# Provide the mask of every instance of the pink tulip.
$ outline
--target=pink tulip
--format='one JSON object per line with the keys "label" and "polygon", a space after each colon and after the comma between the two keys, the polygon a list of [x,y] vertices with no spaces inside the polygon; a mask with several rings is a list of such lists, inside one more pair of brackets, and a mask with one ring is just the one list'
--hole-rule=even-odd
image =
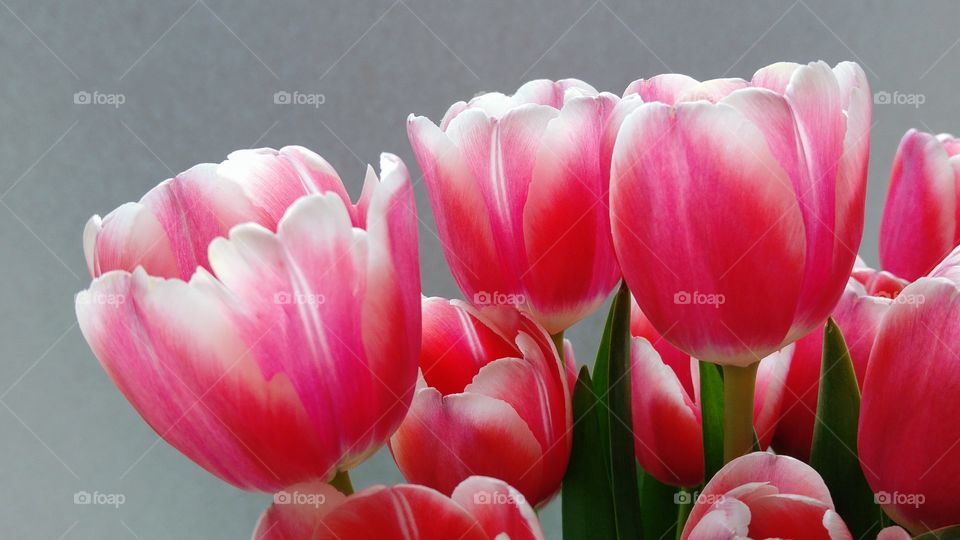
{"label": "pink tulip", "polygon": [[606,120],[618,99],[611,94],[600,93],[581,81],[571,79],[555,82],[537,79],[524,85],[512,96],[491,92],[451,106],[438,127],[425,117],[410,115],[407,132],[424,177],[438,228],[439,237],[455,279],[468,300],[478,305],[513,304],[529,314],[552,334],[561,332],[599,307],[620,277],[611,242],[608,206],[608,176],[601,170],[599,144]]}
{"label": "pink tulip", "polygon": [[960,140],[946,134],[936,135],[911,130],[906,133],[901,141],[893,164],[880,232],[880,258],[883,268],[903,278],[913,281],[925,275],[960,242]]}
{"label": "pink tulip", "polygon": [[788,538],[810,540],[824,539],[829,540],[852,539],[850,532],[836,511],[826,485],[813,468],[793,458],[766,453],[756,452],[735,459],[722,468],[707,484],[697,498],[682,533],[681,540],[716,540],[734,538]]}
{"label": "pink tulip", "polygon": [[[796,342],[787,379],[782,414],[775,426],[774,447],[778,453],[784,453],[805,461],[809,460],[815,422],[822,362],[824,329],[823,325]],[[866,372],[869,356],[878,329],[884,315],[899,291],[893,290],[900,283],[879,273],[874,273],[873,277],[867,277],[869,269],[860,267],[850,280],[838,304],[831,315],[843,334],[861,390]],[[857,275],[875,286],[883,285],[882,289],[871,295],[861,282],[857,280]]]}
{"label": "pink tulip", "polygon": [[[321,158],[303,149],[287,148],[280,151],[238,151],[220,166],[200,165],[156,187],[139,203],[124,205],[101,221],[95,217],[87,229],[87,257],[96,280],[77,297],[76,310],[82,332],[101,364],[131,404],[161,437],[208,471],[237,487],[272,491],[294,483],[313,479],[326,480],[364,460],[381,446],[404,418],[414,391],[420,340],[419,277],[416,217],[412,187],[404,164],[395,156],[383,154],[381,181],[370,171],[358,204],[348,204],[343,186]],[[297,190],[315,192],[284,208]]]}
{"label": "pink tulip", "polygon": [[423,341],[420,361],[421,377],[407,417],[391,439],[390,446],[400,470],[408,481],[428,486],[449,495],[461,481],[475,473],[502,479],[518,489],[534,505],[539,505],[556,493],[565,472],[571,448],[571,412],[568,371],[561,363],[553,343],[541,327],[514,309],[503,307],[474,308],[462,302],[428,297],[423,302]]}
{"label": "pink tulip", "polygon": [[[704,482],[704,462],[699,381],[699,366],[695,359],[672,346],[658,334],[634,302],[631,315],[632,351],[632,418],[636,455],[639,463],[644,470],[662,483],[690,488]],[[753,424],[761,447],[766,449],[770,444],[785,395],[785,380],[791,365],[791,345],[765,359],[760,364],[755,392]]]}
{"label": "pink tulip", "polygon": [[700,359],[725,365],[746,366],[810,332],[824,321],[840,297],[853,265],[862,232],[871,107],[871,95],[862,69],[846,61],[831,70],[823,61],[807,65],[775,64],[758,71],[750,82],[732,78],[700,82],[681,75],[665,75],[632,84],[615,110],[603,142],[604,153],[610,155],[613,242],[625,278],[654,327],[680,349]]}
{"label": "pink tulip", "polygon": [[860,461],[867,480],[887,514],[914,533],[960,524],[960,499],[957,495],[957,481],[960,477],[960,418],[956,413],[956,397],[960,392],[960,273],[960,248],[957,248],[926,277],[921,278],[904,289],[884,318],[871,354],[863,388],[858,443]]}
{"label": "pink tulip", "polygon": [[274,503],[261,515],[253,540],[405,540],[491,540],[505,538],[516,540],[542,540],[544,536],[536,515],[519,492],[500,480],[479,476],[471,476],[458,485],[448,497],[430,488],[417,485],[373,486],[347,497],[329,485],[316,481],[292,486],[274,495]]}

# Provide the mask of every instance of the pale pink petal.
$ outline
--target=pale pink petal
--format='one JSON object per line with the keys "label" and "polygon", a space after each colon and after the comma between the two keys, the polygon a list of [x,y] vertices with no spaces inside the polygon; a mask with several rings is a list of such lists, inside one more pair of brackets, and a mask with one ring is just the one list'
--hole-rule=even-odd
{"label": "pale pink petal", "polygon": [[715,104],[736,90],[749,87],[749,83],[741,79],[735,78],[728,78],[724,79],[714,79],[701,82],[687,87],[674,98],[677,103],[705,100]]}
{"label": "pale pink petal", "polygon": [[640,96],[644,102],[659,102],[669,105],[673,105],[677,102],[677,98],[687,90],[699,84],[697,80],[682,74],[671,73],[658,75],[648,79],[640,79],[631,83],[624,92],[624,97],[635,94]]}
{"label": "pale pink petal", "polygon": [[[111,212],[103,219],[96,215],[88,221],[84,233],[84,251],[92,278],[113,270],[133,271],[139,265],[152,275],[167,277],[178,277],[182,275],[166,234],[154,215],[142,203],[126,203]],[[185,276],[192,275],[194,267]]]}
{"label": "pale pink petal", "polygon": [[885,528],[880,531],[877,537],[877,540],[911,540],[912,536],[907,531],[900,527],[896,526],[891,526]]}
{"label": "pale pink petal", "polygon": [[751,516],[750,507],[733,497],[720,500],[709,510],[689,533],[684,528],[684,538],[691,540],[728,540],[740,538],[748,538],[748,533]]}
{"label": "pale pink petal", "polygon": [[779,62],[764,67],[755,72],[750,83],[754,86],[771,90],[779,94],[784,94],[793,74],[801,65],[796,63],[788,62]]}

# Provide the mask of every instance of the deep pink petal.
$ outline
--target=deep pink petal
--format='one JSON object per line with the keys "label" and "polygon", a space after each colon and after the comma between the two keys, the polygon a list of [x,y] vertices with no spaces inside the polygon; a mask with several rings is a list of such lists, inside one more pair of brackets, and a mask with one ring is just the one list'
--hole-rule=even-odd
{"label": "deep pink petal", "polygon": [[543,539],[544,535],[536,514],[520,492],[500,480],[479,476],[473,476],[460,483],[450,497],[477,519],[480,525],[490,538],[496,538],[504,532],[511,540],[530,540]]}

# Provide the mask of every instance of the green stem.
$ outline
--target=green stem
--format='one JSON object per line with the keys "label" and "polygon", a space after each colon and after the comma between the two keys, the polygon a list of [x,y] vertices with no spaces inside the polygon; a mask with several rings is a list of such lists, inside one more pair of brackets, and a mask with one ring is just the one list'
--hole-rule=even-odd
{"label": "green stem", "polygon": [[678,501],[676,528],[675,536],[676,540],[680,540],[686,522],[694,504],[693,498],[700,494],[694,489],[680,488],[680,492],[687,492],[691,497]]}
{"label": "green stem", "polygon": [[745,367],[740,367],[728,365],[723,365],[724,385],[724,462],[727,463],[736,458],[751,452],[753,447],[753,408],[755,382],[759,361]]}
{"label": "green stem", "polygon": [[339,491],[346,495],[350,495],[354,493],[354,491],[351,480],[347,471],[338,471],[334,477],[329,483]]}
{"label": "green stem", "polygon": [[551,334],[551,338],[557,350],[559,359],[561,360],[561,364],[565,366],[564,338],[564,330],[561,330],[555,334]]}

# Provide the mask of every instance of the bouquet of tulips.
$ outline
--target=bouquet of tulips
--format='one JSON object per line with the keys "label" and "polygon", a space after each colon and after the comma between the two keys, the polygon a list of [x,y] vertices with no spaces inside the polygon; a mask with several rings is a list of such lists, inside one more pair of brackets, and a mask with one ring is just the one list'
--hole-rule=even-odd
{"label": "bouquet of tulips", "polygon": [[[577,80],[531,81],[512,94],[488,93],[452,105],[439,123],[411,114],[407,132],[426,187],[440,242],[464,300],[422,296],[414,190],[406,165],[394,155],[382,154],[379,173],[368,167],[357,203],[352,202],[338,174],[322,157],[302,147],[236,151],[220,164],[199,164],[86,225],[82,243],[93,282],[77,299],[77,317],[87,342],[119,389],[156,433],[200,466],[237,488],[275,493],[253,533],[256,539],[543,539],[536,511],[560,495],[564,539],[958,538],[960,460],[960,240],[960,139],[909,131],[894,161],[879,241],[883,270],[870,269],[857,256],[862,237],[873,96],[858,64],[773,64],[743,79],[698,80],[672,73],[636,81],[619,97]],[[592,369],[577,366],[566,330],[603,306],[614,293]],[[386,444],[408,484],[353,489],[348,472]]]}

